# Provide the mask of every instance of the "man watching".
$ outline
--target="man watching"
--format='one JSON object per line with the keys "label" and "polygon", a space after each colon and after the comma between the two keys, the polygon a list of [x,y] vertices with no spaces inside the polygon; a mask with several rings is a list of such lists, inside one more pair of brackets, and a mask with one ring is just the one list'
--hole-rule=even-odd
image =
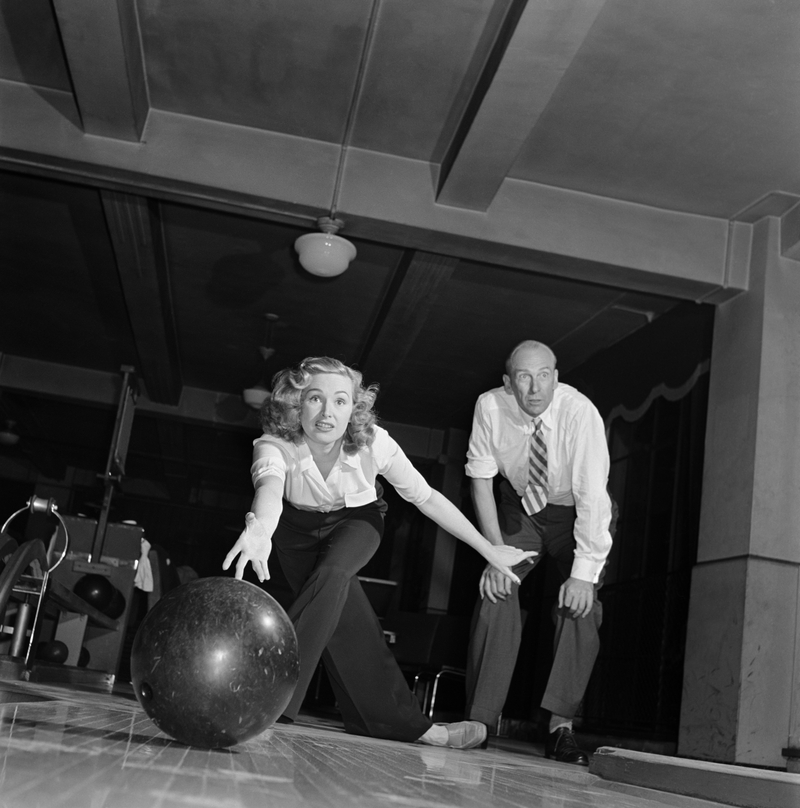
{"label": "man watching", "polygon": [[[598,652],[602,607],[596,596],[612,541],[609,529],[613,507],[607,491],[609,456],[602,417],[589,399],[571,386],[559,383],[555,355],[549,347],[534,340],[517,344],[507,360],[502,386],[482,394],[476,404],[465,473],[472,478],[472,493],[480,531],[493,544],[507,544],[540,553],[514,570],[522,579],[545,555],[554,558],[561,582],[555,614],[554,660],[541,706],[551,714],[545,753],[548,758],[588,766],[588,755],[578,747],[573,734],[573,719],[583,698]],[[487,566],[480,581],[480,601],[476,608],[467,666],[467,716],[495,728],[506,698],[518,653],[522,628],[517,587]],[[494,476],[502,476],[497,500],[494,491]]]}

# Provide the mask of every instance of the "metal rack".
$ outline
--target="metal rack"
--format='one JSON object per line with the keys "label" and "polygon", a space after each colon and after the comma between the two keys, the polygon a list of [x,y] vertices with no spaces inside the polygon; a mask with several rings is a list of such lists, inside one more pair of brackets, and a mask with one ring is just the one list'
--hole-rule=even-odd
{"label": "metal rack", "polygon": [[[23,509],[19,509],[8,518],[0,529],[0,547],[15,550],[0,575],[0,615],[4,614],[12,595],[16,595],[19,603],[11,641],[10,658],[22,661],[25,668],[29,667],[39,619],[41,615],[51,573],[59,566],[66,556],[69,546],[69,533],[54,500],[31,496]],[[50,564],[44,543],[38,538],[16,546],[16,542],[7,536],[6,531],[11,522],[25,511],[52,515],[58,519],[64,531],[64,543],[60,554],[54,563]],[[33,572],[25,573],[30,568]]]}

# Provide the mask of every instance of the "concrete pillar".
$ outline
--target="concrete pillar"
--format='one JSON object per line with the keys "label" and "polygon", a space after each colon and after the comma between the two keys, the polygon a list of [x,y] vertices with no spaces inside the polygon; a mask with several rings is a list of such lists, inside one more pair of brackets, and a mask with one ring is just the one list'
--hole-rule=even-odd
{"label": "concrete pillar", "polygon": [[799,583],[797,597],[798,609],[797,618],[795,654],[793,671],[792,700],[792,706],[790,716],[790,729],[787,750],[787,771],[800,774],[800,576],[797,577]]}
{"label": "concrete pillar", "polygon": [[679,755],[722,762],[786,768],[782,751],[797,728],[792,726],[792,690],[798,677],[798,591],[800,564],[800,263],[781,254],[781,220],[772,217],[759,220],[753,228],[749,291],[717,307],[712,358],[698,558],[692,582],[678,750]]}

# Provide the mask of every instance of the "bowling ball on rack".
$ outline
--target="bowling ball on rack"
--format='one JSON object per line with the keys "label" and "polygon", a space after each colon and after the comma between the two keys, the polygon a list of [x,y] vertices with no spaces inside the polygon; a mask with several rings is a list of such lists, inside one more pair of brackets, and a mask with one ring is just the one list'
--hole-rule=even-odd
{"label": "bowling ball on rack", "polygon": [[73,587],[73,592],[87,603],[99,611],[103,612],[110,604],[116,589],[108,578],[102,575],[92,573],[83,576],[77,581]]}
{"label": "bowling ball on rack", "polygon": [[105,615],[112,619],[116,619],[122,616],[126,607],[126,599],[119,590],[115,588],[110,601],[108,605],[102,610]]}
{"label": "bowling ball on rack", "polygon": [[299,676],[299,657],[295,629],[282,607],[266,592],[252,583],[226,577],[199,578],[167,592],[144,617],[134,637],[130,658],[131,680],[137,698],[147,715],[162,732],[185,744],[205,748],[228,747],[256,736],[273,724],[289,703]]}
{"label": "bowling ball on rack", "polygon": [[63,641],[57,640],[43,641],[38,643],[36,654],[37,660],[59,664],[63,664],[68,657],[69,653],[68,647]]}

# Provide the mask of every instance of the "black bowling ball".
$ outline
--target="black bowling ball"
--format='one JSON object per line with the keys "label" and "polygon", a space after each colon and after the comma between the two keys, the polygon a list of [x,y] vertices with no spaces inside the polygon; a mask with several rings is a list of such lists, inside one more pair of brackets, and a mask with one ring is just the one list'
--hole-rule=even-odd
{"label": "black bowling ball", "polygon": [[87,574],[78,580],[73,588],[73,592],[94,608],[102,612],[109,606],[116,590],[113,585],[107,577],[97,574]]}
{"label": "black bowling ball", "polygon": [[295,630],[284,610],[271,596],[254,584],[227,577],[201,578],[175,588],[162,597],[145,616],[136,633],[131,652],[131,679],[137,699],[158,728],[182,743],[203,748],[227,747],[256,736],[272,725],[291,700],[299,674],[299,658]]}
{"label": "black bowling ball", "polygon": [[57,640],[39,642],[36,653],[36,658],[43,661],[59,664],[63,664],[68,657],[69,653],[68,647],[63,641]]}
{"label": "black bowling ball", "polygon": [[105,615],[113,619],[117,619],[124,613],[126,606],[126,599],[119,590],[115,588],[109,604],[102,610]]}

